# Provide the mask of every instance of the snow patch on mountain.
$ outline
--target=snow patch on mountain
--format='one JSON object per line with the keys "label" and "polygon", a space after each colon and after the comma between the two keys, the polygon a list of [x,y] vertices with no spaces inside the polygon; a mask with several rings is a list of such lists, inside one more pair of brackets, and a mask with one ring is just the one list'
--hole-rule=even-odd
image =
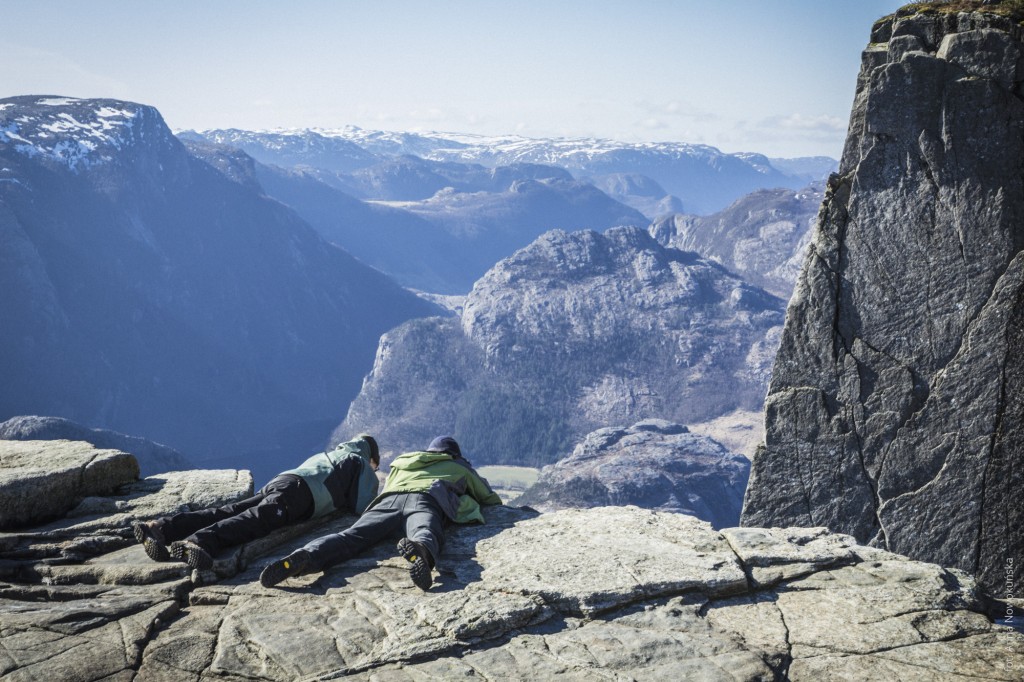
{"label": "snow patch on mountain", "polygon": [[75,171],[111,161],[113,152],[122,150],[130,143],[133,129],[143,113],[142,106],[114,106],[126,104],[109,100],[86,100],[58,97],[18,98],[17,107],[14,102],[0,103],[0,152],[7,146],[21,154],[31,157],[48,157]]}

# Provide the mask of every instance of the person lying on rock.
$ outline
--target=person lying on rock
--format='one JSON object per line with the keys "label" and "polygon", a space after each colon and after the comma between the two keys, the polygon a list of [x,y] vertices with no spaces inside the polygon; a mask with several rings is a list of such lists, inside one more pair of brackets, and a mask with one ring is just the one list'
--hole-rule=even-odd
{"label": "person lying on rock", "polygon": [[212,555],[223,549],[264,537],[279,528],[321,516],[337,510],[360,514],[377,495],[379,485],[376,472],[379,466],[379,449],[374,437],[362,433],[354,440],[340,444],[330,451],[313,455],[296,468],[280,473],[252,497],[217,508],[185,512],[133,526],[135,536],[151,559],[158,561],[181,560],[193,568],[205,570],[212,568]]}
{"label": "person lying on rock", "polygon": [[410,563],[410,573],[413,583],[424,591],[432,586],[432,572],[445,540],[444,527],[447,521],[458,523],[485,522],[479,505],[501,505],[501,499],[463,456],[457,442],[449,436],[439,436],[432,441],[427,450],[402,454],[393,461],[383,491],[352,526],[341,532],[316,539],[285,557],[270,564],[261,572],[260,581],[264,587],[271,587],[290,577],[324,570],[349,559],[391,534],[404,530],[405,535],[397,544],[398,553]]}

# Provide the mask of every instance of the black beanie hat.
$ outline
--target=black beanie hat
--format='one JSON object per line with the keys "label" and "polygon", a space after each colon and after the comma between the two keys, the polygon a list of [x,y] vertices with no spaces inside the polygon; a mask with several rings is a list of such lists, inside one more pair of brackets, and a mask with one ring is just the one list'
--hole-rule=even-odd
{"label": "black beanie hat", "polygon": [[449,436],[438,436],[429,444],[427,452],[440,452],[449,454],[455,457],[461,457],[462,454],[459,446],[455,439]]}
{"label": "black beanie hat", "polygon": [[370,445],[370,456],[371,460],[379,461],[380,458],[378,445],[375,439],[368,434],[360,434],[357,438],[364,440]]}

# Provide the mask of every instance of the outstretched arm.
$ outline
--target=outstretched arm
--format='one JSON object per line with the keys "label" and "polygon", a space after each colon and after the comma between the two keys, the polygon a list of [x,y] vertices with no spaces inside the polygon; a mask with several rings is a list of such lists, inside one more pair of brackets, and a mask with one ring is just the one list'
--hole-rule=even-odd
{"label": "outstretched arm", "polygon": [[473,496],[481,505],[501,505],[502,501],[499,495],[493,491],[486,480],[478,475],[474,470],[470,469],[467,479],[467,492]]}

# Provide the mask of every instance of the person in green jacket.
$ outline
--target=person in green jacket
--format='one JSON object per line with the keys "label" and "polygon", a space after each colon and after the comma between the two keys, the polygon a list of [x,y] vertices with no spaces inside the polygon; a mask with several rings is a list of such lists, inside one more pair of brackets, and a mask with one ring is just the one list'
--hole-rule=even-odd
{"label": "person in green jacket", "polygon": [[404,530],[405,535],[398,543],[397,550],[410,564],[410,574],[415,585],[425,591],[432,586],[432,572],[444,543],[444,526],[446,521],[458,523],[484,522],[481,505],[501,505],[501,499],[463,456],[457,442],[447,435],[434,438],[427,450],[402,454],[393,461],[383,491],[352,526],[342,532],[321,537],[283,558],[267,565],[259,579],[263,587],[271,587],[290,577],[323,570],[352,558],[390,534]]}
{"label": "person in green jacket", "polygon": [[132,530],[149,557],[157,561],[180,560],[197,569],[210,569],[213,563],[212,555],[224,548],[241,544],[263,537],[283,526],[308,520],[338,510],[359,514],[364,511],[377,494],[379,483],[375,472],[379,466],[379,450],[374,437],[361,433],[355,440],[339,444],[332,450],[313,455],[297,467],[279,474],[252,497],[217,508],[185,512],[153,521],[135,524]]}

